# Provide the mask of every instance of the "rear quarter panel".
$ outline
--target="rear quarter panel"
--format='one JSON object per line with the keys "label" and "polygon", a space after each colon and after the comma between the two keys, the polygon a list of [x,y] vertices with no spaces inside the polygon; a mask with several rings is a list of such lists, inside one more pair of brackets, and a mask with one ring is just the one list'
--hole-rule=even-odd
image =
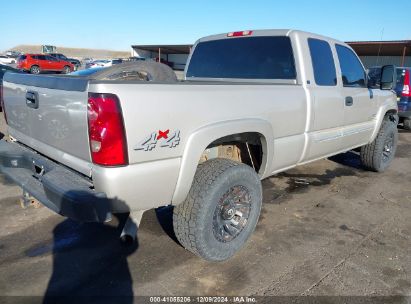
{"label": "rear quarter panel", "polygon": [[[110,194],[121,193],[123,200],[129,202],[132,209],[150,208],[155,200],[160,206],[170,202],[177,204],[183,200],[190,186],[202,152],[214,140],[232,134],[246,132],[258,132],[264,136],[266,168],[262,169],[260,176],[264,177],[266,172],[271,173],[273,154],[276,139],[297,137],[302,142],[307,117],[306,112],[307,107],[304,89],[300,85],[256,84],[217,84],[195,83],[161,84],[91,83],[88,91],[99,93],[109,92],[117,95],[121,103],[125,126],[130,164],[127,170],[127,179],[121,177],[120,170],[96,168],[92,170],[98,187],[111,187]],[[162,147],[160,140],[150,149],[144,150],[138,149],[142,142],[149,140],[153,134],[158,137],[160,131],[171,135],[178,131],[180,139],[177,145],[170,147]],[[132,189],[150,189],[142,195]],[[165,165],[162,169],[155,164],[162,161]],[[296,163],[302,152],[302,147],[295,159]],[[106,183],[108,179],[112,180],[111,186]],[[115,181],[117,186],[113,187]]]}
{"label": "rear quarter panel", "polygon": [[[306,103],[304,90],[299,85],[283,85],[209,84],[120,84],[100,83],[102,84],[90,84],[89,92],[108,92],[116,94],[119,98],[121,103],[127,136],[130,164],[182,156],[189,136],[197,130],[208,125],[232,120],[254,118],[265,120],[273,126],[273,133],[275,138],[279,138],[303,133],[306,120]],[[174,148],[157,146],[150,151],[134,150],[137,146],[154,132],[167,131],[171,134],[176,130],[180,131],[180,143]],[[274,145],[271,141],[268,145]]]}

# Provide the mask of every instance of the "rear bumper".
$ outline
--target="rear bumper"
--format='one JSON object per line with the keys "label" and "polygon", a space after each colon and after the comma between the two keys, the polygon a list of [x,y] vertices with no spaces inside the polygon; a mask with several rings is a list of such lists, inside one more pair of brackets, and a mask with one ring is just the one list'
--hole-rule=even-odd
{"label": "rear bumper", "polygon": [[83,222],[102,222],[110,220],[114,202],[106,197],[105,193],[93,191],[93,185],[91,180],[59,164],[54,162],[43,156],[19,144],[0,140],[0,171],[48,208],[61,215]]}

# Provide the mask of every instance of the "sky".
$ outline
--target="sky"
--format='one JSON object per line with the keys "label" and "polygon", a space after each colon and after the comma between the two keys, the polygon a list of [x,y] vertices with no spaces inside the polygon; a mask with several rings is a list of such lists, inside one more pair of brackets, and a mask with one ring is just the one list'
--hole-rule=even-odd
{"label": "sky", "polygon": [[391,1],[366,0],[322,1],[310,1],[290,0],[286,1],[264,0],[247,1],[243,0],[173,0],[137,1],[119,0],[115,1],[105,0],[69,0],[48,1],[21,0],[17,1],[1,1],[0,26],[2,32],[0,39],[0,52],[21,44],[46,44],[69,47],[96,48],[129,51],[132,44],[188,44],[193,43],[202,36],[241,30],[290,28],[313,32],[345,41],[372,40],[399,40],[411,40],[411,28],[409,24],[411,9],[411,0],[403,0],[393,5]]}

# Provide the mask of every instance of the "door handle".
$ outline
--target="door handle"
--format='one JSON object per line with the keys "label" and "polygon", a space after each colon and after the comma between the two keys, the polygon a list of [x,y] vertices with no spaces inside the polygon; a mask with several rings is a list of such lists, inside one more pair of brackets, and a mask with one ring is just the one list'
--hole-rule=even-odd
{"label": "door handle", "polygon": [[351,96],[347,96],[346,98],[345,96],[345,105],[348,106],[352,106],[354,102],[352,97]]}
{"label": "door handle", "polygon": [[36,109],[38,109],[39,105],[38,94],[37,92],[29,91],[26,94],[26,105],[31,108]]}

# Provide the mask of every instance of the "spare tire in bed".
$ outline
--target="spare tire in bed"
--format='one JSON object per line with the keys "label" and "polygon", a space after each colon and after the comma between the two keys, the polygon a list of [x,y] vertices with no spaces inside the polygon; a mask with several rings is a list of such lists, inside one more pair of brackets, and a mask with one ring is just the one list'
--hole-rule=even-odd
{"label": "spare tire in bed", "polygon": [[164,64],[151,61],[139,61],[135,62],[129,62],[116,65],[110,67],[97,72],[90,77],[95,80],[138,80],[143,81],[166,82],[177,82],[177,77],[174,71],[168,66]]}

